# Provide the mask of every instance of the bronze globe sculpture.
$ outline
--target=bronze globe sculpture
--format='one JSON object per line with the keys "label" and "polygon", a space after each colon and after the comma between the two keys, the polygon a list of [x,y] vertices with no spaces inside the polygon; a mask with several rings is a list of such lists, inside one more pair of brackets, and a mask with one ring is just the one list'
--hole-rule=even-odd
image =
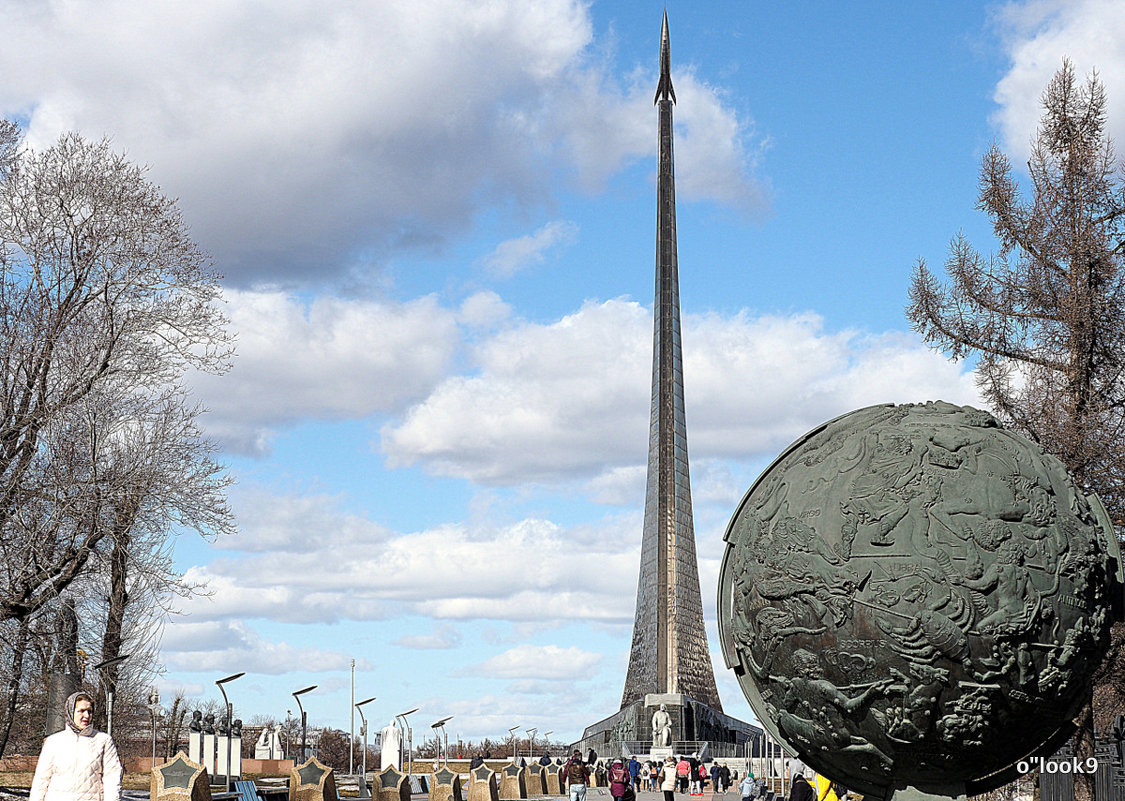
{"label": "bronze globe sculpture", "polygon": [[1061,463],[979,410],[938,403],[864,408],[826,423],[793,444],[751,485],[728,526],[719,587],[719,619],[722,648],[758,718],[773,736],[820,773],[878,798],[944,798],[988,790],[1014,778],[1016,763],[1034,753],[1050,753],[1065,739],[1088,690],[1088,676],[1104,655],[1111,621],[1110,597],[1120,590],[1120,559],[1112,526],[1097,496],[1083,494]]}

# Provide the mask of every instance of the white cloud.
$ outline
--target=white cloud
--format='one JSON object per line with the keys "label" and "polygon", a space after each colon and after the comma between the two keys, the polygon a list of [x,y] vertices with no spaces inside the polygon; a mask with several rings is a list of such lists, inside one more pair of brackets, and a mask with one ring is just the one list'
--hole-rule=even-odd
{"label": "white cloud", "polygon": [[586,483],[585,489],[591,499],[598,503],[619,506],[631,506],[636,504],[638,498],[642,498],[645,491],[647,475],[647,466],[643,464],[608,468]]}
{"label": "white cloud", "polygon": [[[383,427],[382,447],[392,465],[422,464],[433,473],[497,485],[563,481],[601,475],[590,488],[598,498],[613,499],[627,484],[635,488],[638,474],[630,471],[645,462],[650,407],[651,313],[632,301],[616,300],[586,304],[577,312],[549,325],[525,323],[497,335],[476,347],[477,374],[448,378],[401,420]],[[689,449],[694,460],[718,457],[750,460],[778,450],[813,426],[853,409],[877,403],[940,399],[966,403],[978,400],[971,375],[907,334],[864,335],[854,331],[828,332],[815,314],[753,318],[744,313],[731,317],[710,314],[683,317],[683,349]]]}
{"label": "white cloud", "polygon": [[523,644],[496,655],[479,664],[465,668],[462,673],[497,678],[529,680],[556,680],[574,681],[592,677],[603,656],[574,646],[564,648],[554,645],[539,646]]}
{"label": "white cloud", "polygon": [[[211,0],[187,4],[150,3],[143,0],[77,0],[63,4],[0,0],[6,43],[0,54],[0,113],[28,118],[30,142],[41,147],[69,128],[95,138],[108,134],[137,161],[152,165],[155,180],[180,199],[196,233],[234,283],[283,285],[330,278],[348,268],[359,278],[400,247],[436,247],[465,229],[482,208],[525,208],[549,199],[561,179],[593,185],[653,147],[651,99],[640,117],[653,80],[624,92],[590,51],[594,33],[587,6],[582,0],[543,0],[537,3],[448,0],[373,5],[355,0],[323,5],[297,1]],[[756,191],[747,173],[747,126],[722,107],[720,95],[702,84],[690,110],[693,79],[677,77],[686,128],[682,158],[712,164],[700,172],[720,182],[699,185],[700,195],[734,203]]]}
{"label": "white cloud", "polygon": [[[313,672],[324,671],[341,671],[349,668],[352,657],[349,653],[306,647],[296,647],[284,642],[269,642],[240,620],[230,620],[219,622],[175,622],[167,627],[162,646],[162,654],[171,669],[193,672],[228,672],[235,670],[271,675],[279,675],[297,669]],[[366,659],[358,659],[355,666],[361,670],[368,670],[372,667]]]}
{"label": "white cloud", "polygon": [[650,317],[639,304],[620,300],[585,304],[579,311],[551,325],[523,323],[479,345],[475,353],[480,375],[451,377],[442,383],[426,400],[411,409],[402,422],[384,427],[383,448],[392,466],[412,464],[420,460],[436,473],[463,476],[482,483],[534,482],[588,471],[592,458],[607,467],[631,463],[644,448],[647,423],[649,365],[651,357]]}
{"label": "white cloud", "polygon": [[404,635],[393,644],[406,648],[421,650],[446,650],[459,647],[462,642],[462,635],[457,628],[449,624],[439,624],[428,634],[418,634]]}
{"label": "white cloud", "polygon": [[458,319],[462,324],[474,328],[484,328],[496,325],[506,320],[511,314],[511,307],[501,299],[499,295],[492,291],[482,291],[473,294],[462,302],[459,312]]}
{"label": "white cloud", "polygon": [[701,81],[691,72],[679,78],[675,86],[684,99],[676,108],[676,187],[678,200],[711,200],[731,207],[748,214],[760,213],[769,206],[768,191],[762,183],[752,177],[767,143],[755,137],[752,123],[739,117],[725,102],[724,93],[718,88]]}
{"label": "white cloud", "polygon": [[268,451],[274,429],[308,419],[334,420],[364,417],[374,413],[391,411],[426,394],[445,373],[460,343],[455,313],[441,307],[432,296],[405,303],[320,297],[308,303],[283,292],[228,291],[226,311],[237,336],[237,357],[230,372],[223,376],[198,376],[194,383],[210,413],[202,420],[208,431],[230,449],[255,455]]}
{"label": "white cloud", "polygon": [[482,263],[488,272],[497,277],[507,278],[528,267],[543,263],[547,252],[554,248],[573,242],[577,234],[578,226],[571,221],[557,220],[546,224],[531,234],[502,242],[489,254],[482,259]]}
{"label": "white cloud", "polygon": [[[635,550],[641,533],[632,521],[610,521],[585,533],[533,518],[501,526],[446,525],[423,531],[388,536],[382,527],[339,511],[336,497],[322,496],[299,498],[278,496],[272,500],[278,510],[266,523],[239,534],[227,545],[230,555],[188,569],[185,580],[206,586],[210,593],[183,601],[181,610],[193,624],[258,618],[290,623],[331,623],[343,620],[376,620],[409,613],[448,621],[489,619],[532,622],[538,627],[560,620],[586,619],[619,625],[630,621],[636,569]],[[439,625],[431,635],[415,635],[399,642],[409,648],[454,647],[456,629]],[[311,516],[321,522],[325,538],[309,537],[306,525]],[[263,498],[254,508],[264,508],[268,502]],[[599,570],[588,570],[593,559]]]}
{"label": "white cloud", "polygon": [[326,550],[348,547],[370,548],[377,547],[394,533],[384,527],[359,515],[341,511],[339,507],[345,499],[342,495],[311,494],[278,496],[252,484],[245,487],[236,486],[231,494],[236,516],[237,529],[233,534],[215,540],[214,547],[222,550],[255,553],[282,551],[292,554],[322,553]]}
{"label": "white cloud", "polygon": [[994,117],[1006,150],[1017,164],[1025,163],[1042,111],[1040,99],[1051,77],[1061,66],[1064,58],[1070,58],[1080,76],[1096,70],[1105,86],[1109,97],[1109,131],[1119,142],[1125,139],[1125,17],[1117,0],[1038,0],[1037,2],[1011,3],[1003,7],[998,19],[1011,65],[997,86],[994,99],[1000,106]]}
{"label": "white cloud", "polygon": [[[722,91],[697,78],[693,71],[672,70],[679,103],[673,109],[677,174],[677,196],[679,200],[707,200],[727,204],[747,213],[762,212],[769,204],[766,189],[753,174],[765,142],[755,135],[752,122],[740,116],[727,105]],[[565,144],[579,171],[579,179],[589,191],[599,191],[610,176],[626,165],[657,154],[653,100],[656,64],[650,69],[633,70],[625,87],[614,86],[592,71],[579,76],[552,110],[560,117],[554,124],[565,132]]]}

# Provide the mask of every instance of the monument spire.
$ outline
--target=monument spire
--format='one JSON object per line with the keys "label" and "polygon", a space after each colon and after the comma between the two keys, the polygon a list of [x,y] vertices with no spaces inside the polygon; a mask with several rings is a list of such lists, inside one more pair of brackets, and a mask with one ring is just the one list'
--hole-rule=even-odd
{"label": "monument spire", "polygon": [[675,99],[670,73],[670,48],[667,17],[665,10],[661,38],[660,77],[655,99],[658,110],[658,136],[657,219],[653,365],[648,468],[639,583],[631,652],[621,708],[649,694],[679,693],[721,711],[703,620],[695,546],[690,489],[681,350],[673,149],[672,109]]}
{"label": "monument spire", "polygon": [[662,99],[666,100],[670,99],[675,104],[676,99],[670,76],[670,43],[666,9],[663,16],[661,40],[660,71],[660,77],[655,98],[654,104]]}

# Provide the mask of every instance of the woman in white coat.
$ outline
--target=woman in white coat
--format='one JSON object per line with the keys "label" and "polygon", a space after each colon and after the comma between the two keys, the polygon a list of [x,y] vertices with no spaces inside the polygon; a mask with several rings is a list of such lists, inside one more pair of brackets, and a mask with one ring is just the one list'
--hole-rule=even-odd
{"label": "woman in white coat", "polygon": [[664,801],[673,801],[674,795],[674,791],[678,782],[676,763],[672,756],[668,756],[660,773],[660,788],[663,792]]}
{"label": "woman in white coat", "polygon": [[29,801],[120,801],[122,768],[113,742],[109,735],[95,730],[92,724],[93,702],[91,696],[84,692],[76,692],[67,699],[67,727],[45,739],[36,767]]}

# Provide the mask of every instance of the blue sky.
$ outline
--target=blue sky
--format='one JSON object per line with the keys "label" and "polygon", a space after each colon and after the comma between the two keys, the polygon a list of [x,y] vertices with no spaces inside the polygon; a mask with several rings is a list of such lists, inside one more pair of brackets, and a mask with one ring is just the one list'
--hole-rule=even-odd
{"label": "blue sky", "polygon": [[[349,660],[356,659],[356,698],[377,697],[367,713],[376,724],[417,705],[419,729],[450,713],[450,737],[499,737],[516,724],[570,740],[618,707],[627,657],[638,568],[649,401],[654,229],[655,89],[662,4],[643,2],[304,2],[233,0],[188,3],[0,1],[6,41],[0,52],[0,112],[23,121],[31,147],[44,147],[66,129],[112,139],[179,203],[221,273],[240,356],[229,375],[194,382],[236,484],[237,535],[215,543],[180,537],[175,562],[211,594],[187,602],[163,633],[164,689],[218,698],[214,679],[247,670],[230,691],[242,715],[286,715],[294,689],[319,684],[304,704],[314,725],[349,726]],[[994,140],[1022,163],[1039,114],[1038,95],[1066,55],[1083,74],[1096,67],[1109,90],[1111,129],[1125,132],[1125,17],[1114,2],[696,3],[670,2],[685,381],[697,539],[708,634],[725,711],[749,720],[749,709],[716,648],[715,591],[723,530],[743,491],[780,449],[819,422],[873,402],[976,399],[971,371],[925,349],[902,317],[911,269],[919,256],[938,266],[958,230],[987,250],[990,227],[975,209],[979,158]]]}

